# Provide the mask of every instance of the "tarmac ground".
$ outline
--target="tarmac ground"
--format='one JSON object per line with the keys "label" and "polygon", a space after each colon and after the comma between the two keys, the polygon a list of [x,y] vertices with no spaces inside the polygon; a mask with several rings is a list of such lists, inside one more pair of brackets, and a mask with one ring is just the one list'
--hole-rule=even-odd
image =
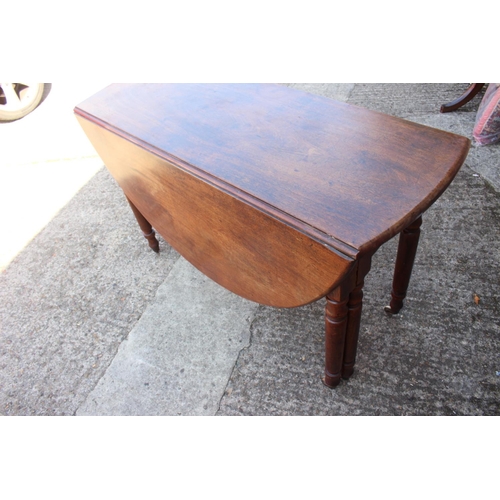
{"label": "tarmac ground", "polygon": [[[382,311],[390,296],[397,239],[389,241],[375,255],[366,283],[355,375],[332,391],[322,384],[324,345],[324,301],[293,309],[277,309],[258,305],[231,294],[199,273],[160,237],[160,254],[150,251],[121,191],[87,141],[72,115],[74,106],[105,85],[78,89],[62,98],[64,91],[55,84],[40,108],[18,122],[0,124],[0,188],[2,196],[0,302],[0,415],[9,415],[401,415],[500,415],[500,144],[479,147],[474,141],[464,166],[443,196],[424,214],[421,238],[405,307],[400,315],[389,317]],[[458,111],[441,115],[439,106],[461,95],[468,84],[285,84],[297,88],[470,137],[482,93]]]}

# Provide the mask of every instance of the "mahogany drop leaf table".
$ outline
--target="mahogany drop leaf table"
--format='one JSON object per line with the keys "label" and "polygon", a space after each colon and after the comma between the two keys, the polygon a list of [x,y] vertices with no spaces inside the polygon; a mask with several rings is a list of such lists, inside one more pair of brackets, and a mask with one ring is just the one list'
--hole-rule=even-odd
{"label": "mahogany drop leaf table", "polygon": [[195,267],[222,286],[247,299],[273,307],[298,307],[326,296],[325,385],[333,387],[353,373],[360,324],[364,279],[370,268],[371,257],[382,244],[400,232],[391,302],[385,311],[396,315],[403,305],[417,247],[422,215],[445,190],[463,164],[471,144],[467,138],[340,102],[273,84],[114,84],[75,107],[76,116],[92,144],[124,192],[152,250],[159,251],[154,229]]}

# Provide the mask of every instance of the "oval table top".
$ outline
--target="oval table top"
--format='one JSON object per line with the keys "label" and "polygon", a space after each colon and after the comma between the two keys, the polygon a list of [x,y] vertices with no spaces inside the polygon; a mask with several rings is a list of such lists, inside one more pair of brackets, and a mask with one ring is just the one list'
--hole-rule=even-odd
{"label": "oval table top", "polygon": [[[258,302],[286,307],[309,302],[329,293],[359,256],[373,251],[407,226],[428,208],[448,186],[465,160],[470,144],[467,138],[355,106],[273,84],[114,84],[76,106],[75,113],[94,146],[127,195],[160,233],[189,260],[206,274],[233,291]],[[314,284],[302,292],[300,281],[311,279]],[[264,253],[254,241],[266,241],[270,249]],[[234,250],[223,250],[215,235]],[[259,273],[267,274],[260,282],[251,284]],[[284,287],[299,287],[297,292],[284,292]],[[244,236],[250,227],[256,233],[251,237]],[[314,257],[308,260],[307,248],[312,248]],[[286,271],[274,272],[270,271],[285,265]],[[226,221],[221,207],[230,212]],[[188,195],[195,208],[185,202]],[[179,222],[184,216],[188,222],[183,225]]]}

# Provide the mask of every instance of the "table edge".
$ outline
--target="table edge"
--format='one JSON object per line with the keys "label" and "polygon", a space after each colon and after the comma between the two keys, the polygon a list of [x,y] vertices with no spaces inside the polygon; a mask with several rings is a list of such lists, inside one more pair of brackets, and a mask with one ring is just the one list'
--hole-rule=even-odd
{"label": "table edge", "polygon": [[171,163],[176,167],[185,171],[224,192],[272,217],[326,246],[332,251],[349,260],[356,260],[360,250],[306,223],[252,195],[186,161],[158,148],[87,112],[77,106],[73,109],[75,114],[133,143],[151,153]]}
{"label": "table edge", "polygon": [[471,140],[464,136],[448,132],[447,133],[456,137],[462,144],[460,155],[456,158],[455,162],[451,164],[446,174],[431,192],[407,214],[389,228],[364,244],[359,247],[359,254],[366,254],[374,251],[386,242],[398,234],[407,227],[430,208],[440,197],[444,193],[458,173],[465,162],[471,147]]}

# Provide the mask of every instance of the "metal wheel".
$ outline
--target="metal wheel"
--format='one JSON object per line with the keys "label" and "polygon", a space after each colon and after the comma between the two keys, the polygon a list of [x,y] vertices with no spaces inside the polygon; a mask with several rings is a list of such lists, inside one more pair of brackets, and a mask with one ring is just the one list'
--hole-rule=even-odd
{"label": "metal wheel", "polygon": [[35,109],[41,103],[44,93],[45,83],[0,83],[0,121],[12,121],[23,117]]}

